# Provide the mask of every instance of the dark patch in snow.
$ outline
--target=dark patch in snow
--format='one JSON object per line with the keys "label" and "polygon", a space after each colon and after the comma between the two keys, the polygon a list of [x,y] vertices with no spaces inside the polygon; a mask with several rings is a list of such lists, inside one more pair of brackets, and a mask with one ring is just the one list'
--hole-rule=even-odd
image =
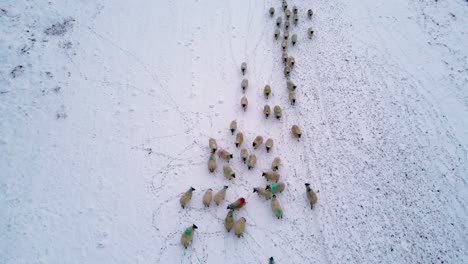
{"label": "dark patch in snow", "polygon": [[65,35],[69,30],[73,28],[73,22],[76,21],[72,18],[67,18],[62,22],[58,22],[54,24],[50,27],[45,30],[44,32],[46,35],[59,36]]}
{"label": "dark patch in snow", "polygon": [[23,74],[24,72],[24,66],[20,65],[16,66],[10,73],[10,75],[13,77],[11,78],[15,78]]}

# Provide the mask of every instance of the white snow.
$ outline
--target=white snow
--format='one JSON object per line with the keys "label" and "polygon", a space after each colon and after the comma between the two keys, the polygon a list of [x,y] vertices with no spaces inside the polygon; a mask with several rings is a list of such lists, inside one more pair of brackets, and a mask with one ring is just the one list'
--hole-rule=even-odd
{"label": "white snow", "polygon": [[[290,34],[298,34],[298,43],[286,51],[297,60],[290,78],[298,85],[296,106],[290,106],[281,60],[280,41],[273,38],[276,17],[284,16],[280,1],[215,1],[201,0],[179,1],[30,1],[0,1],[0,263],[266,263],[271,255],[277,263],[468,263],[467,175],[468,171],[468,7],[465,1],[354,0],[322,1],[288,1],[290,8],[295,4],[299,9],[299,25],[290,25]],[[275,156],[280,156],[284,165],[279,170],[288,187],[278,198],[284,210],[283,220],[275,219],[268,202],[259,198],[251,188],[267,185],[260,173],[267,170]],[[223,177],[221,159],[214,174],[207,170],[209,137],[217,138],[218,146],[233,152],[232,166],[238,178],[230,182]],[[247,199],[247,205],[234,215],[248,219],[244,237],[240,239],[225,231],[223,224],[227,204],[242,196]],[[234,118],[238,121],[238,129],[244,133],[244,146],[257,155],[257,167],[250,172],[240,160],[240,150],[235,148],[229,125]],[[201,199],[206,189],[218,190],[228,184],[227,199],[221,206],[203,207]],[[184,228],[192,224],[198,225],[192,245],[185,250],[179,242]],[[250,144],[257,135],[276,140],[270,154],[262,147],[254,152]],[[283,118],[279,121],[272,117],[265,119],[262,112],[265,103],[283,106]],[[309,182],[318,195],[318,205],[311,211],[306,199],[304,182]],[[180,208],[178,197],[191,186],[197,189],[187,209]],[[249,78],[247,112],[240,108],[242,78]],[[291,137],[290,127],[297,123],[304,132],[300,142]],[[266,83],[272,86],[272,94],[267,101],[261,94]],[[245,61],[248,66],[246,76],[241,76],[240,65]],[[307,38],[307,29],[312,26],[315,31],[313,40]],[[275,6],[276,14],[271,19],[267,10]],[[310,7],[315,13],[311,21],[306,14]]]}

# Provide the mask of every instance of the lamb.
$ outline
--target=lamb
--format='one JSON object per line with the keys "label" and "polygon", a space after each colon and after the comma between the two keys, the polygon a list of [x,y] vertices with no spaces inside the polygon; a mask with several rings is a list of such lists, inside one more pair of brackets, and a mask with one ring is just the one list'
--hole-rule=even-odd
{"label": "lamb", "polygon": [[222,148],[219,152],[218,150],[218,156],[223,159],[227,161],[228,163],[233,157],[233,155],[227,151],[223,149]]}
{"label": "lamb", "polygon": [[279,28],[282,22],[282,18],[280,17],[279,16],[276,20],[276,24]]}
{"label": "lamb", "polygon": [[231,166],[227,165],[224,165],[223,168],[223,172],[225,177],[229,180],[231,180],[231,179],[235,178],[235,174],[232,169]]}
{"label": "lamb", "polygon": [[265,189],[269,191],[273,194],[277,193],[281,193],[285,188],[285,183],[283,182],[277,182],[279,183],[275,183],[268,185],[267,185]]}
{"label": "lamb", "polygon": [[242,197],[240,198],[234,202],[228,205],[227,209],[233,209],[238,210],[242,208],[246,203],[245,198]]}
{"label": "lamb", "polygon": [[313,12],[310,8],[307,13],[309,18],[310,19],[311,19],[313,15]]}
{"label": "lamb", "polygon": [[248,79],[243,79],[241,82],[241,87],[243,91],[244,94],[246,89],[247,89],[248,85]]}
{"label": "lamb", "polygon": [[243,134],[242,132],[238,132],[236,136],[235,144],[237,148],[242,145],[244,139]]}
{"label": "lamb", "polygon": [[243,231],[244,233],[246,220],[244,217],[242,217],[236,221],[235,226],[234,224],[234,229],[235,235],[236,235],[240,238],[242,235],[243,237]]}
{"label": "lamb", "polygon": [[254,140],[252,144],[253,148],[256,149],[263,143],[263,137],[259,135],[254,139]]}
{"label": "lamb", "polygon": [[298,21],[298,16],[296,13],[293,17],[294,24],[297,25]]}
{"label": "lamb", "polygon": [[209,147],[211,151],[211,153],[215,153],[217,149],[217,143],[215,139],[214,138],[210,138],[209,141]]}
{"label": "lamb", "polygon": [[247,65],[246,62],[243,62],[241,65],[241,70],[243,75],[244,75],[247,69]]}
{"label": "lamb", "polygon": [[310,28],[309,26],[308,31],[309,39],[311,39],[314,33],[314,31],[311,26]]}
{"label": "lamb", "polygon": [[245,164],[248,156],[248,152],[246,148],[242,148],[244,149],[241,149],[241,159],[242,159]]}
{"label": "lamb", "polygon": [[232,209],[230,210],[229,210],[226,216],[224,223],[224,225],[227,231],[230,232],[234,224],[234,210]]}
{"label": "lamb", "polygon": [[183,233],[182,234],[181,239],[181,243],[185,248],[186,249],[192,241],[193,240],[193,236],[195,229],[199,228],[194,224],[191,226],[187,227]]}
{"label": "lamb", "polygon": [[280,174],[276,172],[263,172],[262,175],[266,180],[278,182],[279,178],[280,178]]}
{"label": "lamb", "polygon": [[289,56],[291,57],[288,57],[287,61],[288,67],[289,65],[291,69],[292,68],[295,66],[295,58],[293,56]]}
{"label": "lamb", "polygon": [[285,40],[283,40],[281,46],[283,51],[285,51],[287,47],[287,41]]}
{"label": "lamb", "polygon": [[210,172],[214,172],[214,171],[216,168],[216,163],[215,159],[214,154],[211,154],[209,158],[208,164],[208,168]]}
{"label": "lamb", "polygon": [[275,29],[275,31],[274,35],[275,39],[279,39],[278,38],[280,34],[280,29],[276,28],[278,29]]}
{"label": "lamb", "polygon": [[272,163],[271,168],[273,171],[277,171],[278,170],[281,163],[281,161],[280,157],[275,157]]}
{"label": "lamb", "polygon": [[190,189],[183,193],[183,194],[180,199],[180,203],[183,209],[185,208],[185,207],[188,203],[191,200],[193,191],[195,191],[195,188],[191,187],[190,188]]}
{"label": "lamb", "polygon": [[296,99],[296,94],[294,90],[290,90],[292,91],[289,91],[289,99],[291,103],[291,105],[295,105]]}
{"label": "lamb", "polygon": [[264,189],[266,188],[259,187],[255,187],[257,188],[253,188],[253,193],[257,193],[258,195],[263,197],[267,200],[271,199],[272,193],[268,190]]}
{"label": "lamb", "polygon": [[298,14],[298,8],[295,6],[294,5],[292,9],[294,14]]}
{"label": "lamb", "polygon": [[222,189],[215,194],[214,199],[213,199],[216,204],[217,205],[218,205],[224,200],[228,186],[223,186],[223,189]]}
{"label": "lamb", "polygon": [[270,114],[271,110],[269,105],[265,105],[264,108],[263,112],[264,112],[266,118],[268,118]]}
{"label": "lamb", "polygon": [[301,137],[301,132],[300,128],[296,125],[293,125],[291,129],[293,136],[297,138],[298,140],[298,142]]}
{"label": "lamb", "polygon": [[277,119],[280,119],[282,116],[282,110],[280,106],[278,105],[277,104],[274,108],[274,112]]}
{"label": "lamb", "polygon": [[315,192],[310,188],[310,184],[309,183],[305,183],[306,189],[307,198],[308,198],[311,208],[312,210],[314,205],[317,201],[317,196]]}
{"label": "lamb", "polygon": [[273,139],[269,138],[266,140],[266,141],[265,145],[267,153],[270,153],[268,152],[272,149],[273,145]]}
{"label": "lamb", "polygon": [[292,82],[294,81],[288,80],[287,82],[287,86],[288,90],[294,90],[298,87]]}
{"label": "lamb", "polygon": [[249,157],[248,162],[248,170],[249,170],[255,167],[256,165],[257,159],[255,154],[251,154]]}
{"label": "lamb", "polygon": [[205,207],[209,207],[211,203],[212,199],[212,190],[210,187],[205,193],[202,199],[203,203]]}
{"label": "lamb", "polygon": [[244,112],[245,112],[248,105],[248,101],[246,96],[243,96],[241,99],[241,105],[244,110]]}
{"label": "lamb", "polygon": [[265,97],[268,99],[270,94],[271,94],[271,89],[270,85],[266,84],[268,85],[265,85],[264,90],[263,92]]}
{"label": "lamb", "polygon": [[293,46],[297,43],[297,35],[295,34],[293,34],[291,39]]}
{"label": "lamb", "polygon": [[272,7],[269,9],[269,13],[271,17],[274,15],[275,11],[274,7]]}
{"label": "lamb", "polygon": [[288,58],[288,53],[284,51],[283,50],[282,56],[282,60],[286,67]]}
{"label": "lamb", "polygon": [[271,208],[276,217],[279,219],[283,217],[283,211],[280,205],[278,199],[277,201],[276,195],[273,195],[272,197],[271,204]]}
{"label": "lamb", "polygon": [[233,136],[234,134],[234,133],[237,129],[237,122],[238,121],[234,120],[230,123],[230,130],[232,134]]}

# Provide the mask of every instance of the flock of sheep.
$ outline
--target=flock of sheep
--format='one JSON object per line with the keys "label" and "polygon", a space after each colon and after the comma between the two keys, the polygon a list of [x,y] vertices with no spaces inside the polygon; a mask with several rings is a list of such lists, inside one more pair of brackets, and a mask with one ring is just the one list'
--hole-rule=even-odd
{"label": "flock of sheep", "polygon": [[[275,194],[283,192],[287,184],[279,181],[280,177],[278,170],[281,164],[281,157],[275,157],[272,162],[271,167],[271,171],[263,172],[262,176],[269,182],[274,182],[264,187],[257,187],[253,188],[253,192],[266,199],[271,201],[271,208],[274,215],[280,220],[283,215],[283,210]],[[295,5],[292,8],[292,13],[288,8],[287,1],[282,1],[282,9],[284,12],[285,18],[283,34],[283,39],[281,46],[283,53],[281,59],[285,66],[284,73],[287,80],[286,84],[288,91],[291,105],[295,105],[296,97],[295,91],[297,87],[290,79],[290,73],[295,65],[295,58],[288,55],[286,51],[288,44],[290,25],[289,20],[292,14],[292,19],[295,26],[299,22],[298,9]],[[228,211],[224,223],[225,228],[229,233],[234,227],[234,233],[239,237],[243,236],[245,228],[246,219],[241,217],[235,221],[234,216],[235,210],[240,210],[246,203],[245,197],[241,197],[227,206]],[[214,172],[217,166],[215,154],[217,152],[218,158],[228,162],[233,158],[233,154],[224,149],[219,149],[215,138],[210,138],[208,142],[211,154],[210,154],[207,165],[210,172]],[[210,187],[203,196],[202,200],[204,207],[209,207],[212,201],[217,205],[223,202],[225,198],[228,186],[223,186],[223,188],[215,193],[213,198],[213,191]],[[249,170],[255,167],[257,162],[257,156],[253,153],[249,154],[247,148],[240,149],[240,157]],[[186,249],[193,239],[194,231],[197,227],[195,224],[186,228],[182,234],[181,242]],[[236,133],[235,140],[235,144],[236,148],[241,147],[244,142],[244,134],[237,130],[237,121],[233,120],[230,125],[230,130],[232,134]],[[316,194],[311,188],[309,183],[305,183],[306,189],[306,196],[312,209],[317,200]],[[180,202],[182,208],[185,208],[191,199],[194,188],[190,187],[186,192],[181,195]],[[232,167],[228,164],[223,164],[223,174],[229,181],[237,177]],[[275,29],[274,35],[275,39],[278,39],[281,33],[280,29],[284,18],[280,16],[276,20],[277,29]],[[251,144],[255,151],[263,144],[264,140],[262,136],[258,135]],[[301,130],[298,125],[293,125],[291,129],[292,135],[299,140],[301,137]],[[277,104],[273,109],[274,114],[277,119],[282,118],[282,108]],[[265,147],[268,154],[273,147],[274,143],[272,138],[268,138],[265,142]],[[241,106],[245,112],[248,106],[248,100],[246,96],[241,97]],[[263,90],[264,96],[268,100],[272,88],[267,84]],[[241,87],[244,93],[248,87],[248,79],[244,78],[241,82]],[[269,117],[271,110],[270,105],[266,104],[263,111],[266,118]],[[242,74],[245,75],[247,71],[247,65],[244,61],[241,65]],[[291,40],[292,45],[297,44],[297,35],[292,33]],[[270,17],[274,17],[275,10],[272,6],[269,10]],[[307,33],[310,38],[312,38],[314,31],[310,27]],[[307,16],[311,19],[313,14],[312,10],[308,9]],[[273,257],[270,257],[270,263],[274,262]]]}

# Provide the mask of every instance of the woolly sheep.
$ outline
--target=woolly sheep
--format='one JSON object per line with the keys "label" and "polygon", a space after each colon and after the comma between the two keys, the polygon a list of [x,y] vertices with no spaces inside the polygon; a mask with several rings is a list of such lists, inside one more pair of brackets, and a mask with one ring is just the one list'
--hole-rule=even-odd
{"label": "woolly sheep", "polygon": [[275,264],[274,259],[275,258],[271,257],[269,259],[269,263],[267,264]]}
{"label": "woolly sheep", "polygon": [[284,70],[284,74],[286,78],[289,78],[291,70],[292,69],[288,66],[285,66]]}
{"label": "woolly sheep", "polygon": [[222,148],[219,152],[218,150],[218,156],[223,159],[227,161],[228,163],[233,157],[233,155],[227,151],[223,149]]}
{"label": "woolly sheep", "polygon": [[217,149],[217,143],[215,139],[214,138],[210,138],[209,141],[209,147],[211,151],[211,153],[215,153]]}
{"label": "woolly sheep", "polygon": [[278,105],[277,104],[274,108],[274,112],[277,119],[280,119],[282,116],[282,110],[280,106]]}
{"label": "woolly sheep", "polygon": [[298,12],[298,8],[295,6],[294,5],[292,9],[294,14],[297,14]]}
{"label": "woolly sheep", "polygon": [[296,13],[293,17],[293,21],[295,25],[297,25],[299,18],[298,20],[298,16]]}
{"label": "woolly sheep", "polygon": [[310,184],[309,183],[305,183],[306,188],[306,192],[309,203],[311,207],[312,210],[314,205],[317,201],[317,196],[315,192],[310,188]]}
{"label": "woolly sheep", "polygon": [[285,65],[287,64],[288,57],[288,53],[285,51],[283,51],[282,56],[282,60]]}
{"label": "woolly sheep", "polygon": [[212,199],[212,190],[210,187],[205,193],[203,196],[202,200],[205,207],[209,207],[211,203]]}
{"label": "woolly sheep", "polygon": [[223,173],[225,177],[229,180],[233,179],[234,177],[235,179],[235,174],[231,167],[232,166],[226,165],[224,165],[223,168]]}
{"label": "woolly sheep", "polygon": [[279,183],[275,183],[268,185],[267,185],[265,189],[270,191],[273,194],[278,193],[282,193],[280,192],[284,191],[285,187],[286,186],[284,182],[277,182]]}
{"label": "woolly sheep", "polygon": [[311,26],[310,28],[309,26],[308,30],[308,34],[310,39],[311,39],[314,33],[314,31]]}
{"label": "woolly sheep", "polygon": [[214,171],[216,168],[216,162],[214,154],[211,154],[208,161],[208,168],[210,172],[214,172]]}
{"label": "woolly sheep", "polygon": [[287,48],[287,41],[285,40],[283,40],[281,46],[283,51],[285,51]]}
{"label": "woolly sheep", "polygon": [[192,242],[195,229],[199,228],[194,224],[193,225],[186,228],[182,234],[181,239],[181,243],[187,250],[187,248],[191,242]]}
{"label": "woolly sheep", "polygon": [[248,104],[248,100],[246,96],[243,96],[241,99],[241,105],[244,110],[244,112],[246,111]]}
{"label": "woolly sheep", "polygon": [[235,144],[237,148],[241,146],[243,142],[244,139],[243,134],[242,132],[238,132],[236,135],[236,137]]}
{"label": "woolly sheep", "polygon": [[295,34],[293,34],[291,40],[291,41],[293,45],[294,46],[297,42],[297,35]]}
{"label": "woolly sheep", "polygon": [[279,178],[280,178],[280,174],[276,172],[263,172],[262,175],[267,181],[273,181],[278,182]]}
{"label": "woolly sheep", "polygon": [[252,144],[253,148],[256,149],[263,143],[263,137],[259,135],[254,139],[254,140]]}
{"label": "woolly sheep", "polygon": [[291,105],[295,105],[296,99],[296,94],[294,90],[290,90],[289,93],[289,99],[291,103]]}
{"label": "woolly sheep", "polygon": [[247,65],[246,62],[243,62],[241,65],[241,70],[243,75],[244,75],[247,69]]}
{"label": "woolly sheep", "polygon": [[266,84],[268,85],[265,85],[264,90],[263,92],[265,97],[268,99],[270,94],[271,94],[271,89],[270,85]]}
{"label": "woolly sheep", "polygon": [[287,65],[291,68],[293,68],[295,65],[295,58],[293,56],[289,56],[291,57],[288,57],[287,61]]}
{"label": "woolly sheep", "polygon": [[278,38],[280,34],[280,29],[276,28],[278,29],[275,29],[275,31],[274,35],[275,39],[279,39]]}
{"label": "woolly sheep", "polygon": [[288,90],[295,90],[297,87],[294,83],[293,81],[289,80],[287,82],[287,86]]}
{"label": "woolly sheep", "polygon": [[230,123],[230,130],[232,134],[233,136],[234,134],[234,133],[237,129],[237,122],[238,121],[234,120]]}
{"label": "woolly sheep", "polygon": [[232,209],[230,210],[229,210],[226,216],[224,223],[224,225],[227,231],[230,232],[234,224],[234,210]]}
{"label": "woolly sheep", "polygon": [[286,20],[284,25],[284,29],[287,30],[288,30],[290,26],[290,22],[287,20]]}
{"label": "woolly sheep", "polygon": [[244,149],[241,149],[241,159],[242,159],[245,164],[248,156],[248,152],[246,148],[242,148]]}
{"label": "woolly sheep", "polygon": [[260,187],[255,187],[257,188],[253,188],[253,193],[257,193],[258,195],[263,197],[267,200],[271,199],[272,194],[271,193],[270,191],[265,189],[266,188]]}
{"label": "woolly sheep", "polygon": [[311,19],[313,15],[313,12],[310,8],[307,12],[309,18]]}
{"label": "woolly sheep", "polygon": [[228,205],[227,208],[228,209],[233,209],[238,210],[242,208],[246,203],[245,199],[246,198],[242,197],[240,198],[234,202]]}
{"label": "woolly sheep", "polygon": [[269,9],[269,13],[271,17],[274,15],[275,11],[274,7],[272,7]]}
{"label": "woolly sheep", "polygon": [[271,204],[271,208],[276,217],[279,219],[283,217],[283,211],[278,200],[277,201],[276,195],[273,195],[272,197]]}
{"label": "woolly sheep", "polygon": [[271,110],[270,106],[269,105],[265,105],[264,108],[263,112],[264,112],[266,118],[268,118],[270,114]]}
{"label": "woolly sheep", "polygon": [[282,18],[280,17],[279,16],[276,20],[276,24],[279,28],[282,22]]}
{"label": "woolly sheep", "polygon": [[241,82],[241,87],[244,93],[245,93],[245,91],[248,87],[248,79],[243,79]]}
{"label": "woolly sheep", "polygon": [[234,229],[235,235],[236,235],[240,238],[243,235],[245,228],[246,219],[243,217],[241,217],[234,225]]}
{"label": "woolly sheep", "polygon": [[257,159],[255,154],[251,154],[249,157],[248,162],[248,170],[249,170],[255,167],[256,165]]}
{"label": "woolly sheep", "polygon": [[272,149],[273,145],[273,140],[274,139],[268,138],[265,143],[265,145],[267,153],[270,153],[268,152]]}
{"label": "woolly sheep", "polygon": [[289,37],[289,30],[285,30],[283,34],[284,41],[285,39],[286,41]]}
{"label": "woolly sheep", "polygon": [[278,170],[281,163],[281,161],[280,157],[275,157],[272,163],[271,168],[273,171],[277,171]]}
{"label": "woolly sheep", "polygon": [[285,12],[286,18],[289,19],[291,15],[291,12],[288,8]]}
{"label": "woolly sheep", "polygon": [[287,8],[288,7],[287,2],[283,0],[282,5],[283,10],[284,12]]}
{"label": "woolly sheep", "polygon": [[216,205],[218,205],[224,200],[228,186],[223,186],[223,189],[222,189],[215,194],[214,199],[214,203],[215,201]]}
{"label": "woolly sheep", "polygon": [[296,125],[293,125],[291,129],[293,136],[297,138],[298,140],[298,142],[301,137],[301,132],[300,128]]}
{"label": "woolly sheep", "polygon": [[183,193],[183,194],[180,199],[180,203],[183,209],[187,205],[190,200],[191,200],[193,191],[195,191],[195,188],[191,187],[190,188],[190,189]]}

